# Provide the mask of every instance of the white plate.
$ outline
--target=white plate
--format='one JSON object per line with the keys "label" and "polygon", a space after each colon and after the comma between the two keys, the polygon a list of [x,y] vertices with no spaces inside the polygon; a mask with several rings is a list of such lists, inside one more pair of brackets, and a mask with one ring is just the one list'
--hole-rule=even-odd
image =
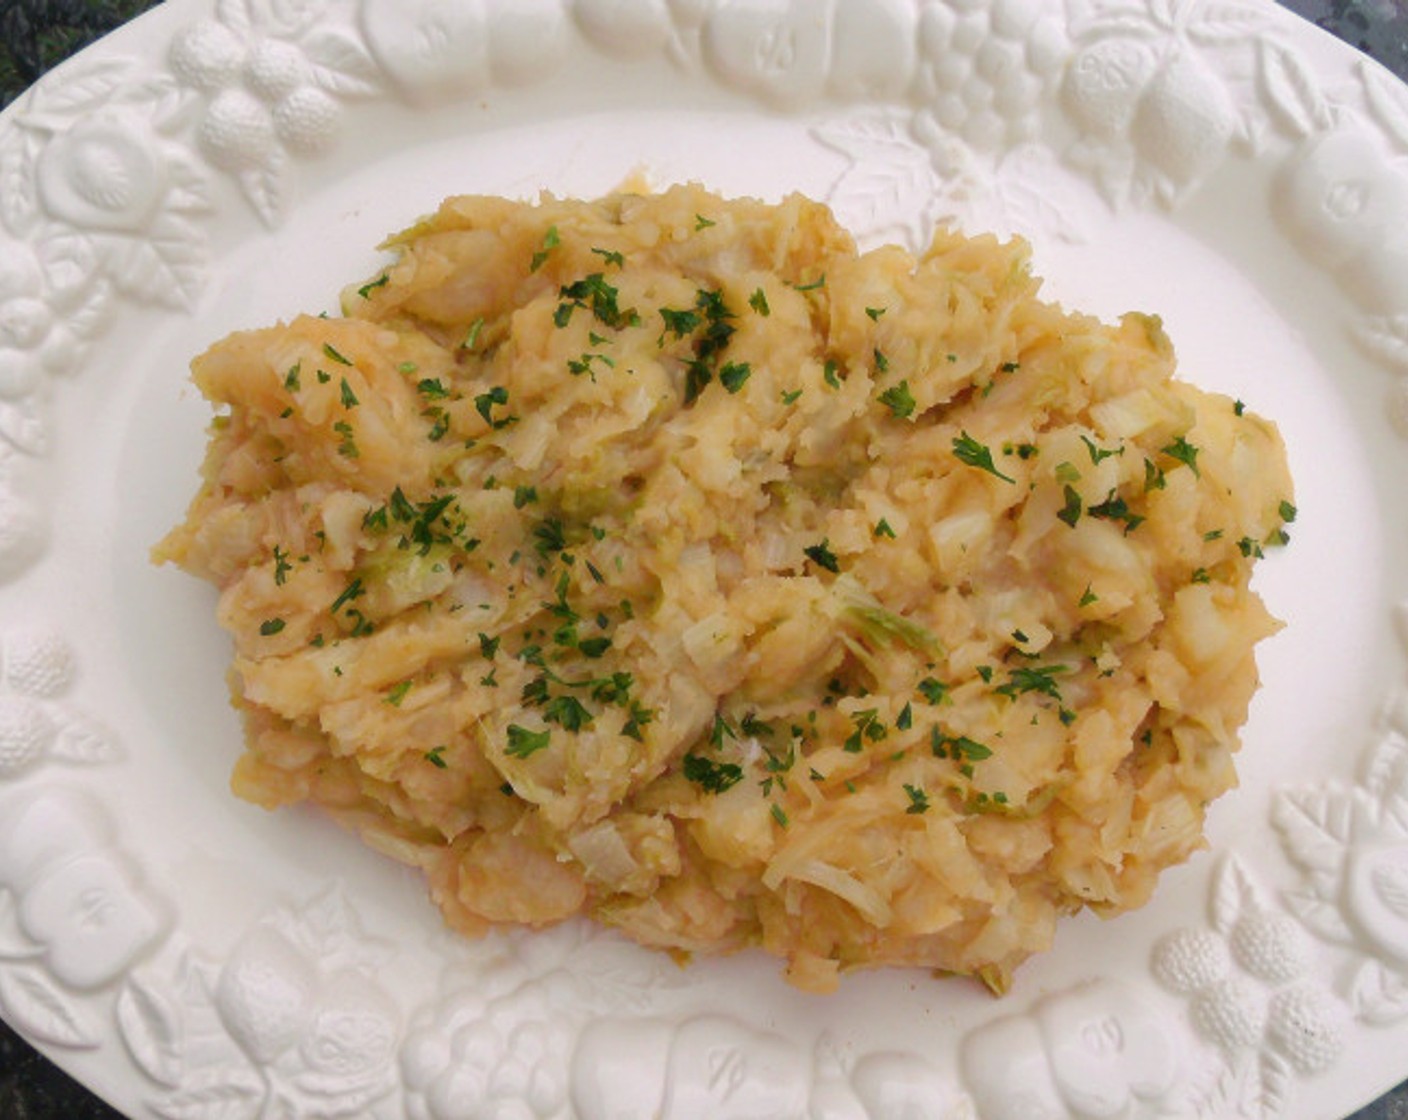
{"label": "white plate", "polygon": [[[1254,0],[576,0],[172,0],[50,75],[0,117],[0,1015],[121,1110],[186,1120],[270,1117],[994,1117],[1324,1117],[1347,1113],[1408,1075],[1408,515],[1401,497],[1408,445],[1408,90],[1373,64],[1281,10]],[[1107,317],[1133,307],[1163,314],[1189,379],[1237,396],[1281,422],[1298,484],[1293,544],[1259,567],[1259,587],[1290,627],[1262,648],[1263,680],[1239,759],[1244,785],[1213,808],[1209,851],[1164,878],[1150,907],[1110,922],[1076,918],[1000,1003],[967,984],[904,971],[849,977],[834,997],[798,994],[760,954],[682,968],[584,925],[465,944],[444,934],[419,882],[311,813],[266,814],[232,799],[225,785],[240,743],[209,589],[145,559],[192,493],[208,414],[186,379],[188,357],[230,330],[334,305],[337,286],[376,267],[374,243],[454,191],[599,194],[636,173],[773,197],[793,188],[828,199],[865,240],[921,241],[936,220],[1027,234],[1051,294]]]}

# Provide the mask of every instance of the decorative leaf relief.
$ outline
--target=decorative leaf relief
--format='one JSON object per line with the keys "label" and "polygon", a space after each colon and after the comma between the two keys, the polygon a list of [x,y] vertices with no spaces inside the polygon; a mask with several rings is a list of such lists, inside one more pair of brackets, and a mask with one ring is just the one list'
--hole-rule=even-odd
{"label": "decorative leaf relief", "polygon": [[1251,1092],[1245,1103],[1251,1107],[1250,1116],[1269,1118],[1280,1115],[1288,1104],[1294,1085],[1294,1073],[1288,1061],[1275,1052],[1263,1049],[1256,1064],[1255,1076],[1250,1079]]}
{"label": "decorative leaf relief", "polygon": [[1360,60],[1358,71],[1370,114],[1380,125],[1388,137],[1400,151],[1408,153],[1408,99],[1399,81],[1368,60]]}
{"label": "decorative leaf relief", "polygon": [[9,1023],[22,1033],[36,1040],[66,1049],[93,1049],[99,1045],[99,1032],[83,1018],[68,998],[39,972],[27,969],[0,970],[0,1007]]}
{"label": "decorative leaf relief", "polygon": [[853,225],[870,233],[893,229],[915,230],[940,186],[927,151],[910,137],[904,118],[886,111],[854,115],[816,127],[812,135],[821,143],[849,157],[849,164],[829,193],[829,203]]}
{"label": "decorative leaf relief", "polygon": [[248,1068],[231,1067],[223,1069],[204,1070],[185,1081],[176,1093],[148,1103],[147,1107],[155,1114],[165,1120],[254,1120],[267,1094],[265,1084],[256,1073]]}
{"label": "decorative leaf relief", "polygon": [[1321,82],[1299,54],[1274,39],[1264,38],[1258,42],[1258,69],[1261,89],[1269,105],[1293,135],[1304,138],[1331,125],[1332,119],[1330,105],[1321,92]]}
{"label": "decorative leaf relief", "polygon": [[370,1105],[398,1089],[399,1081],[397,1075],[388,1068],[360,1078],[351,1078],[309,1073],[298,1076],[293,1082],[297,1116],[317,1120],[344,1120],[349,1117],[366,1115]]}
{"label": "decorative leaf relief", "polygon": [[1369,959],[1357,971],[1352,982],[1349,998],[1350,1006],[1356,1018],[1373,1026],[1387,1026],[1408,1017],[1408,977],[1390,969],[1377,959]]}
{"label": "decorative leaf relief", "polygon": [[317,84],[329,92],[345,97],[368,97],[377,95],[381,90],[379,68],[363,44],[355,35],[343,28],[329,27],[315,30],[302,39],[300,44],[313,65],[312,77]]}
{"label": "decorative leaf relief", "polygon": [[242,193],[261,220],[271,229],[279,226],[284,218],[291,194],[290,173],[290,161],[282,148],[275,147],[269,150],[264,164],[239,172],[238,181]]}
{"label": "decorative leaf relief", "polygon": [[1211,923],[1214,930],[1225,936],[1229,934],[1245,910],[1265,909],[1262,893],[1241,861],[1234,855],[1224,859],[1215,873],[1210,899]]}
{"label": "decorative leaf relief", "polygon": [[32,941],[21,929],[12,893],[4,889],[0,889],[0,960],[30,960],[42,955],[43,947]]}
{"label": "decorative leaf relief", "polygon": [[1408,790],[1408,740],[1396,732],[1390,731],[1383,734],[1365,755],[1362,784],[1369,795],[1381,800],[1392,790]]}
{"label": "decorative leaf relief", "polygon": [[1291,891],[1285,893],[1283,897],[1287,907],[1310,932],[1331,943],[1349,946],[1357,945],[1358,939],[1345,920],[1341,911],[1332,898],[1313,892]]}
{"label": "decorative leaf relief", "polygon": [[1408,314],[1401,313],[1393,316],[1365,316],[1351,323],[1351,331],[1354,338],[1368,356],[1386,366],[1408,372]]}
{"label": "decorative leaf relief", "polygon": [[31,231],[38,216],[38,205],[33,163],[36,154],[34,140],[28,132],[18,128],[0,130],[0,222],[16,236],[22,237]]}
{"label": "decorative leaf relief", "polygon": [[1259,35],[1266,29],[1268,21],[1266,8],[1235,0],[1223,0],[1205,4],[1199,8],[1195,19],[1189,24],[1188,35],[1195,41],[1211,45],[1237,44],[1248,41]]}
{"label": "decorative leaf relief", "polygon": [[1352,793],[1339,789],[1324,790],[1310,789],[1297,791],[1285,791],[1277,795],[1272,805],[1272,821],[1290,858],[1307,870],[1338,874],[1352,838],[1354,809]]}
{"label": "decorative leaf relief", "polygon": [[27,109],[31,113],[73,116],[79,116],[99,108],[111,100],[138,63],[130,57],[99,57],[90,62],[68,67],[37,85]]}
{"label": "decorative leaf relief", "polygon": [[249,0],[217,0],[215,10],[216,19],[238,33],[247,36],[253,31],[253,17],[250,6]]}
{"label": "decorative leaf relief", "polygon": [[[40,415],[38,406],[31,398],[14,401],[0,400],[0,448],[6,440],[22,453],[34,456],[41,456],[47,451],[48,441],[47,428]],[[39,360],[31,355],[31,360]]]}
{"label": "decorative leaf relief", "polygon": [[107,271],[118,290],[131,298],[147,301],[175,310],[190,310],[194,305],[204,281],[208,262],[208,251],[202,234],[196,226],[176,215],[168,213],[159,217],[144,237],[112,238],[105,241]]}
{"label": "decorative leaf relief", "polygon": [[129,1053],[138,1068],[158,1084],[173,1088],[179,1085],[183,1071],[181,1044],[182,1032],[178,1009],[154,989],[134,976],[130,976],[116,999],[115,1012],[120,1034]]}
{"label": "decorative leaf relief", "polygon": [[55,707],[49,713],[58,727],[58,734],[51,751],[53,757],[59,760],[80,765],[95,765],[119,761],[123,756],[121,746],[113,733],[104,725],[86,714],[69,708]]}

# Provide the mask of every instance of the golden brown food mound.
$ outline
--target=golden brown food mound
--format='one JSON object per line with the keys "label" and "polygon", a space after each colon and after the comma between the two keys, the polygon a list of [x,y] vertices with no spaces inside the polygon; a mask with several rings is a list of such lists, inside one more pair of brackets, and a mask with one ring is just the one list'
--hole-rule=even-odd
{"label": "golden brown food mound", "polygon": [[185,521],[155,551],[219,587],[219,620],[236,642],[232,684],[248,733],[233,788],[266,807],[311,800],[425,875],[449,923],[470,934],[496,923],[548,924],[584,913],[645,944],[688,954],[762,945],[802,987],[829,989],[842,969],[897,963],[979,976],[1000,991],[1018,962],[1049,945],[1057,915],[1087,906],[1108,915],[1145,903],[1159,871],[1201,846],[1204,806],[1235,783],[1232,757],[1257,679],[1252,647],[1278,627],[1248,585],[1253,563],[1294,515],[1283,447],[1273,426],[1230,400],[1173,380],[1174,355],[1157,319],[1134,313],[1109,326],[1038,300],[1024,245],[943,232],[919,260],[894,246],[861,254],[824,206],[794,196],[775,206],[683,188],[590,202],[459,197],[389,243],[398,262],[344,294],[345,319],[310,318],[226,338],[194,363],[196,383],[217,408],[202,485]]}

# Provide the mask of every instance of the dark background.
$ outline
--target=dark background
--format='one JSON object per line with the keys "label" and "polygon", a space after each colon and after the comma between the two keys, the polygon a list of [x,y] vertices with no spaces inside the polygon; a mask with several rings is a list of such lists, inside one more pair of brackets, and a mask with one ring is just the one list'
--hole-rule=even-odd
{"label": "dark background", "polygon": [[[126,20],[156,5],[152,0],[0,0],[0,108],[10,103],[49,68]],[[122,1120],[119,1114],[96,1100],[40,1056],[4,1024],[0,1022],[0,1120]],[[1403,0],[1281,0],[1288,7],[1374,57],[1408,81],[1408,4]],[[1408,1120],[1408,1087],[1407,1082],[1349,1120]]]}

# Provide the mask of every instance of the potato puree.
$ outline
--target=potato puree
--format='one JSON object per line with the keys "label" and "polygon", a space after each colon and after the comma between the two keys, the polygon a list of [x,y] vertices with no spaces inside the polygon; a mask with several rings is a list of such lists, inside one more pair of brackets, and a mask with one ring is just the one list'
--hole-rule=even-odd
{"label": "potato puree", "polygon": [[590,202],[458,197],[388,243],[397,262],[344,294],[345,318],[310,317],[225,338],[194,362],[195,382],[217,408],[200,490],[185,521],[154,552],[219,587],[218,619],[234,638],[232,688],[248,737],[232,781],[237,794],[267,808],[310,800],[424,875],[448,923],[470,935],[504,922],[540,926],[584,913],[642,943],[684,955],[759,946],[784,959],[794,984],[827,991],[843,970],[889,963],[978,976],[1001,992],[1018,962],[1049,945],[1058,915],[1087,907],[1108,916],[1146,902],[1159,872],[1200,847],[1206,805],[1236,783],[1232,758],[1257,680],[1252,647],[1279,627],[1248,584],[1253,565],[1295,515],[1283,448],[1274,426],[1232,400],[1174,380],[1174,352],[1156,317],[1131,313],[1112,326],[1039,300],[1025,244],[942,232],[919,260],[895,246],[861,254],[824,206],[793,195],[776,206],[681,188]]}

